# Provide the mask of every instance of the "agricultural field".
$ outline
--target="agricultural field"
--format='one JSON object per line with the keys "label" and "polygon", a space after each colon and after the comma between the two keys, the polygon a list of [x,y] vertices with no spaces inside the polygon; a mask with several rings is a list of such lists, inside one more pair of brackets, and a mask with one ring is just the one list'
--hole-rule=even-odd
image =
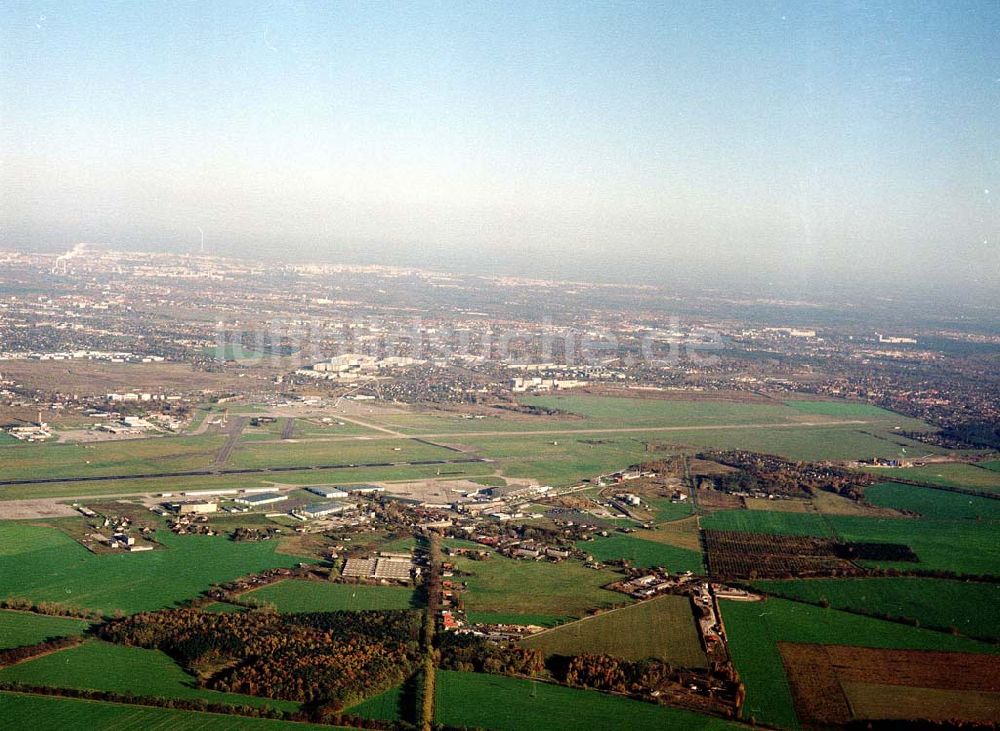
{"label": "agricultural field", "polygon": [[687,711],[587,690],[574,689],[535,681],[485,674],[438,671],[436,687],[436,718],[439,723],[457,727],[489,728],[495,731],[519,731],[528,728],[538,731],[588,731],[624,727],[635,730],[672,728],[694,731],[719,731],[738,728],[735,724]]}
{"label": "agricultural field", "polygon": [[413,681],[407,681],[369,698],[359,704],[345,709],[345,713],[364,718],[397,721],[415,717],[417,700]]}
{"label": "agricultural field", "polygon": [[834,531],[841,540],[849,542],[882,542],[908,545],[919,559],[916,564],[887,561],[862,562],[864,565],[905,570],[912,568],[928,570],[953,571],[960,574],[977,575],[996,574],[1000,561],[1000,544],[996,539],[996,528],[995,524],[964,521],[887,519],[883,520],[832,515],[829,519]]}
{"label": "agricultural field", "polygon": [[634,566],[645,568],[661,566],[666,568],[671,572],[691,571],[696,573],[704,570],[701,552],[639,537],[646,535],[644,530],[642,534],[624,534],[616,533],[606,538],[596,538],[591,541],[581,541],[576,544],[579,549],[591,555],[596,559],[603,562],[619,559],[626,559]]}
{"label": "agricultural field", "polygon": [[821,644],[847,644],[872,648],[933,650],[961,652],[996,653],[997,647],[965,638],[814,606],[775,598],[761,602],[724,601],[720,602],[734,663],[747,688],[743,717],[787,729],[799,728],[789,685],[784,672],[778,642]]}
{"label": "agricultural field", "polygon": [[89,552],[57,528],[0,521],[0,556],[4,564],[3,581],[0,587],[4,597],[23,597],[36,601],[48,601],[97,610],[109,614],[117,610],[135,612],[165,608],[182,599],[194,597],[214,583],[227,581],[249,573],[277,567],[290,567],[305,559],[277,553],[275,541],[235,543],[222,536],[177,536],[165,530],[157,531],[156,538],[167,549],[140,553],[96,555]]}
{"label": "agricultural field", "polygon": [[97,731],[148,731],[152,729],[179,731],[287,731],[298,729],[333,730],[339,727],[288,722],[209,713],[36,695],[0,691],[0,716],[10,728],[28,728],[40,731],[61,731],[71,728],[85,728]]}
{"label": "agricultural field", "polygon": [[923,518],[938,520],[959,520],[1000,522],[1000,500],[993,499],[897,483],[879,483],[865,489],[865,500],[875,505],[909,511],[920,514]]}
{"label": "agricultural field", "polygon": [[1000,683],[995,672],[995,658],[979,654],[905,650],[870,649],[861,647],[786,643],[778,643],[799,718],[810,725],[828,726],[846,724],[853,720],[893,719],[942,722],[964,721],[990,724],[1000,717]]}
{"label": "agricultural field", "polygon": [[574,560],[557,563],[514,560],[495,555],[488,560],[478,561],[462,557],[453,558],[456,568],[471,575],[459,577],[470,586],[462,595],[467,611],[550,617],[552,621],[582,617],[592,608],[607,608],[630,600],[622,594],[600,588],[621,578],[619,574],[606,570],[590,570]]}
{"label": "agricultural field", "polygon": [[375,586],[347,584],[310,580],[287,579],[244,594],[243,598],[273,604],[281,613],[321,612],[347,610],[400,609],[412,608],[416,601],[415,593],[411,588],[392,586]]}
{"label": "agricultural field", "polygon": [[765,580],[752,582],[756,588],[773,595],[815,603],[826,601],[833,608],[855,611],[861,613],[919,620],[920,626],[946,631],[955,630],[967,636],[978,638],[997,638],[1000,634],[1000,586],[989,583],[978,583],[915,577],[873,577],[859,578],[782,580]]}
{"label": "agricultural field", "polygon": [[943,463],[907,468],[894,468],[890,470],[873,468],[866,470],[873,474],[884,475],[889,479],[897,478],[922,482],[930,484],[991,493],[1000,492],[1000,472],[978,465],[963,463]]}
{"label": "agricultural field", "polygon": [[85,444],[24,444],[0,446],[0,464],[3,464],[2,478],[6,480],[82,476],[124,475],[202,469],[211,465],[224,440],[221,436],[204,435],[187,437],[175,436],[98,442]]}
{"label": "agricultural field", "polygon": [[674,666],[696,668],[705,667],[706,657],[701,648],[689,598],[685,596],[666,595],[654,599],[582,619],[530,637],[521,642],[522,646],[540,650],[546,655],[573,656],[586,653],[611,655],[633,661],[656,658]]}
{"label": "agricultural field", "polygon": [[87,621],[77,619],[36,614],[28,612],[0,610],[0,649],[10,648],[36,644],[50,638],[82,634],[91,624]]}
{"label": "agricultural field", "polygon": [[831,575],[861,572],[848,560],[838,555],[834,541],[821,537],[788,535],[743,531],[727,531],[705,530],[703,535],[710,574],[723,579],[815,575]]}
{"label": "agricultural field", "polygon": [[978,575],[993,574],[1000,563],[1000,550],[995,537],[995,526],[989,523],[960,520],[864,517],[840,515],[823,515],[742,510],[717,512],[703,518],[701,523],[704,530],[731,530],[792,535],[835,537],[845,542],[893,543],[909,546],[917,556],[918,562],[866,561],[863,565],[887,568],[953,571],[962,574]]}
{"label": "agricultural field", "polygon": [[691,517],[660,524],[649,530],[643,530],[637,534],[643,540],[657,542],[700,553],[701,547],[697,518]]}
{"label": "agricultural field", "polygon": [[794,513],[778,511],[726,510],[715,512],[701,518],[701,526],[703,530],[755,532],[789,535],[831,536],[831,531],[826,519],[818,514]]}
{"label": "agricultural field", "polygon": [[299,705],[293,702],[226,693],[194,687],[194,679],[162,652],[108,643],[97,640],[89,640],[80,645],[52,653],[0,670],[0,681],[14,681],[32,685],[109,691],[124,694],[164,698],[199,699],[209,702],[235,705],[268,706],[282,710],[295,710]]}

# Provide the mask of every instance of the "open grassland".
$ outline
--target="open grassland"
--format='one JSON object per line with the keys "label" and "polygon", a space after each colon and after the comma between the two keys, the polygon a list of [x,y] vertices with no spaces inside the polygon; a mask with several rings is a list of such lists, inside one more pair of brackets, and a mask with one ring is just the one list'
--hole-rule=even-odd
{"label": "open grassland", "polygon": [[929,519],[987,521],[1000,521],[1000,500],[980,497],[890,482],[876,484],[865,489],[865,499],[873,505],[911,511]]}
{"label": "open grassland", "polygon": [[572,656],[585,653],[610,655],[636,661],[654,657],[677,667],[704,667],[707,661],[701,647],[689,598],[685,596],[668,595],[573,622],[523,640],[522,646],[540,650],[546,655]]}
{"label": "open grassland", "polygon": [[12,611],[0,611],[0,649],[16,647],[36,644],[50,638],[81,634],[90,626],[88,621],[69,618],[41,615],[28,612]]}
{"label": "open grassland", "polygon": [[755,588],[773,595],[816,603],[826,600],[832,608],[918,620],[922,627],[948,631],[953,628],[965,635],[978,638],[1000,637],[1000,585],[911,577],[778,580],[753,581]]}
{"label": "open grassland", "polygon": [[753,510],[765,510],[781,512],[794,512],[799,513],[810,512],[812,508],[808,500],[800,499],[778,499],[756,498],[745,498],[745,502],[748,509]]}
{"label": "open grassland", "polygon": [[868,419],[886,421],[897,423],[901,420],[914,421],[908,417],[903,416],[871,404],[845,401],[817,401],[791,400],[783,403],[796,411],[806,414],[830,416],[842,419]]}
{"label": "open grassland", "polygon": [[157,538],[167,549],[148,552],[94,555],[55,528],[7,522],[0,524],[0,561],[4,562],[0,592],[7,597],[25,597],[34,601],[53,601],[110,613],[117,609],[129,612],[152,610],[170,606],[180,600],[196,596],[212,584],[269,568],[294,566],[300,558],[275,553],[276,541],[235,543],[222,536],[177,536],[164,530],[158,531]]}
{"label": "open grassland", "polygon": [[784,673],[778,642],[826,644],[847,644],[864,647],[972,652],[997,652],[995,647],[969,639],[917,628],[780,599],[772,598],[762,602],[721,601],[721,608],[733,659],[747,690],[743,717],[785,728],[799,729],[788,681]]}
{"label": "open grassland", "polygon": [[610,433],[578,437],[558,435],[462,436],[461,443],[475,448],[480,455],[499,461],[505,476],[520,478],[533,478],[545,484],[560,486],[575,484],[583,478],[614,471],[634,463],[653,458],[655,454],[649,452],[642,434],[618,434]]}
{"label": "open grassland", "polygon": [[281,613],[324,612],[346,610],[364,610],[407,609],[415,606],[416,599],[412,589],[404,587],[355,585],[309,580],[287,579],[247,593],[243,597],[273,604]]}
{"label": "open grassland", "polygon": [[866,471],[891,479],[896,478],[916,481],[949,487],[987,492],[1000,492],[1000,472],[976,465],[963,463],[941,463],[918,467],[885,469],[871,468]]}
{"label": "open grassland", "polygon": [[458,569],[472,575],[455,578],[467,582],[469,588],[463,595],[466,611],[511,614],[543,615],[555,619],[584,616],[589,609],[604,608],[631,601],[622,594],[600,588],[622,577],[612,571],[588,569],[576,561],[563,561],[559,563],[514,560],[495,555],[488,560],[480,561],[459,557],[453,559]]}
{"label": "open grassland", "polygon": [[643,530],[637,534],[642,540],[653,541],[700,553],[701,548],[697,517],[690,517],[661,524],[650,530]]}
{"label": "open grassland", "polygon": [[582,395],[552,395],[529,397],[520,399],[524,404],[569,412],[583,418],[576,423],[586,423],[581,428],[661,427],[706,426],[724,424],[775,424],[804,420],[798,411],[780,404],[743,403],[719,401],[613,397]]}
{"label": "open grassland", "polygon": [[41,731],[63,731],[76,728],[97,731],[244,731],[285,731],[297,729],[323,729],[329,731],[338,727],[286,722],[282,721],[111,703],[6,692],[0,692],[0,717],[9,728],[30,729]]}
{"label": "open grassland", "polygon": [[675,729],[715,731],[737,727],[725,721],[691,712],[596,692],[501,676],[438,670],[436,689],[436,718],[438,722],[455,727],[471,727],[505,731],[519,731],[530,728],[536,731],[588,731],[617,728],[639,729]]}
{"label": "open grassland", "polygon": [[202,689],[194,686],[194,678],[183,671],[171,658],[159,651],[113,644],[91,639],[81,645],[49,654],[0,670],[0,681],[13,681],[31,685],[109,691],[124,694],[162,698],[201,699],[207,702],[260,707],[268,706],[282,710],[298,709],[298,703]]}
{"label": "open grassland", "polygon": [[989,469],[993,471],[1000,472],[1000,460],[994,460],[986,462],[980,463],[979,462],[979,466],[983,468]]}
{"label": "open grassland", "polygon": [[780,426],[758,429],[716,429],[697,431],[681,431],[664,433],[660,439],[707,449],[742,449],[781,456],[795,460],[817,461],[824,460],[845,460],[877,457],[898,458],[903,447],[911,451],[919,447],[926,452],[946,453],[946,450],[920,445],[897,435],[887,423],[866,425],[817,426],[789,428]]}
{"label": "open grassland", "polygon": [[272,442],[257,442],[241,443],[227,463],[227,467],[235,469],[320,464],[343,464],[393,462],[455,458],[455,453],[441,447],[406,439],[382,439],[369,441],[357,440],[312,442],[291,440]]}
{"label": "open grassland", "polygon": [[592,541],[582,541],[577,543],[577,547],[603,562],[619,559],[625,559],[635,566],[645,568],[657,566],[665,567],[672,572],[692,571],[696,573],[705,571],[701,552],[638,537],[643,534],[613,534],[606,538],[596,538]]}
{"label": "open grassland", "polygon": [[140,474],[144,473],[201,469],[210,466],[224,441],[222,437],[205,435],[186,437],[164,437],[110,441],[85,444],[22,444],[0,447],[0,479],[9,480],[19,479]]}

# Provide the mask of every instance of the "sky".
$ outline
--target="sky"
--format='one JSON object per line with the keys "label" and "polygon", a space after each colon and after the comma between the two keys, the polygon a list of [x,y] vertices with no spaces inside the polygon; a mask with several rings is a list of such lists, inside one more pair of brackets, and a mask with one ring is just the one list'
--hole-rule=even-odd
{"label": "sky", "polygon": [[0,5],[0,248],[59,250],[87,241],[128,249],[199,251],[218,254],[357,263],[396,263],[550,276],[785,282],[809,289],[840,277],[873,282],[904,281],[1000,291],[1000,2],[884,2],[860,0],[815,2],[307,2],[6,2]]}

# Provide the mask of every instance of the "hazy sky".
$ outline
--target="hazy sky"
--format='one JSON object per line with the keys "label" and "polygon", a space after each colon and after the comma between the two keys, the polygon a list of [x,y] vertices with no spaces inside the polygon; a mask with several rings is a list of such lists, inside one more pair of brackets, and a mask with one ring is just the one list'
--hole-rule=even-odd
{"label": "hazy sky", "polygon": [[806,285],[836,274],[933,277],[1000,286],[1000,2],[822,2],[494,3],[4,2],[0,17],[0,247],[65,248],[80,240],[126,247],[197,250],[202,228],[208,252],[418,262],[565,274],[634,272],[641,278],[694,270],[781,274]]}

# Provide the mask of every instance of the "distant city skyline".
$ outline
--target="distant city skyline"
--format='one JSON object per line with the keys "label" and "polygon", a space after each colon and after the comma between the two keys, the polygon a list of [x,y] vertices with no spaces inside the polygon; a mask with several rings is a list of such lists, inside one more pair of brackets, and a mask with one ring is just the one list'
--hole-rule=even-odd
{"label": "distant city skyline", "polygon": [[496,4],[476,3],[334,4],[301,2],[174,4],[11,2],[0,8],[0,248],[67,250],[82,240],[119,248],[200,252],[270,258],[418,265],[566,278],[729,280],[810,288],[843,276],[874,282],[896,278],[983,291],[1000,288],[1000,43],[1000,5],[994,2],[596,3]]}

